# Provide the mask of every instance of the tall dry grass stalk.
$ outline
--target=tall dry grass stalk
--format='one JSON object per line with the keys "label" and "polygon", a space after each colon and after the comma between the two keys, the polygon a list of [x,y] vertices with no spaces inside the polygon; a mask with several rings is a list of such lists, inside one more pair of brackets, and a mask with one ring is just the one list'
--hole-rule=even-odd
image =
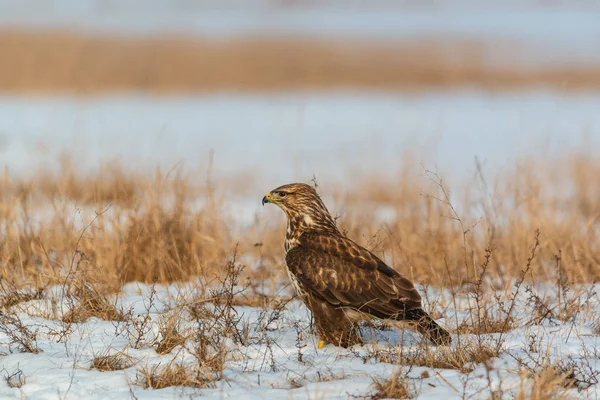
{"label": "tall dry grass stalk", "polygon": [[[346,212],[339,222],[351,237],[358,238],[417,282],[438,285],[463,285],[472,289],[479,277],[482,265],[486,265],[486,274],[497,288],[508,288],[526,267],[537,230],[540,230],[540,246],[525,279],[529,282],[554,282],[558,279],[574,282],[596,282],[600,277],[600,185],[595,177],[600,165],[594,157],[578,154],[572,154],[558,159],[522,161],[490,179],[479,167],[475,178],[456,189],[449,187],[439,173],[412,166],[413,173],[401,172],[396,180],[382,181],[375,177],[362,182],[354,191],[338,193],[337,204]],[[392,217],[383,222],[373,223],[383,206]]]}
{"label": "tall dry grass stalk", "polygon": [[227,222],[214,205],[213,193],[204,192],[200,199],[190,197],[198,190],[176,174],[132,175],[110,163],[85,179],[68,162],[64,162],[58,175],[43,173],[24,180],[12,180],[5,174],[0,208],[1,236],[0,254],[2,278],[46,284],[61,280],[76,269],[75,262],[82,260],[91,267],[86,267],[86,274],[91,281],[105,283],[121,283],[129,281],[161,282],[185,280],[206,272],[222,261],[229,248],[230,241]]}
{"label": "tall dry grass stalk", "polygon": [[[227,199],[218,194],[226,189],[228,194],[248,190],[225,182],[208,184],[202,179],[188,177],[181,173],[136,174],[112,163],[84,178],[66,161],[58,174],[16,178],[5,172],[0,200],[0,271],[2,279],[39,285],[60,281],[72,269],[76,253],[85,257],[87,279],[114,287],[129,281],[162,282],[188,280],[198,276],[218,277],[236,245],[239,259],[252,264],[243,273],[258,294],[267,285],[272,289],[285,280],[282,268],[283,217],[274,222],[257,215],[255,224],[243,229],[226,212]],[[413,166],[398,173],[397,178],[384,181],[371,177],[346,188],[319,186],[320,193],[335,198],[329,206],[334,215],[340,213],[339,225],[354,239],[368,247],[418,283],[473,288],[482,275],[481,268],[485,262],[485,276],[495,288],[508,288],[525,267],[530,256],[536,230],[540,230],[540,244],[524,279],[535,282],[595,282],[600,276],[600,244],[598,238],[600,226],[600,163],[590,157],[572,155],[545,165],[535,162],[520,164],[493,179],[485,178],[482,171],[473,182],[456,189],[448,186],[439,174]],[[267,188],[257,187],[254,191],[258,200]],[[377,217],[384,207],[389,212],[386,220]],[[420,170],[419,175],[408,171]]]}

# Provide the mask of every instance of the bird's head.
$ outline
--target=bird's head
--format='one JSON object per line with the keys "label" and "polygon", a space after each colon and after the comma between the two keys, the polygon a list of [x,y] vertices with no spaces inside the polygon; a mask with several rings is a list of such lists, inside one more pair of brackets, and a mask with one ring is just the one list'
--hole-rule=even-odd
{"label": "bird's head", "polygon": [[293,183],[280,186],[266,194],[262,200],[262,204],[270,203],[278,206],[287,213],[289,211],[299,210],[305,206],[320,200],[316,191],[312,186],[302,183]]}
{"label": "bird's head", "polygon": [[272,190],[263,197],[262,202],[263,205],[267,203],[275,204],[285,212],[291,222],[294,221],[300,224],[304,227],[312,227],[316,228],[323,227],[332,228],[336,230],[335,224],[327,209],[314,187],[303,183],[293,183],[284,185]]}

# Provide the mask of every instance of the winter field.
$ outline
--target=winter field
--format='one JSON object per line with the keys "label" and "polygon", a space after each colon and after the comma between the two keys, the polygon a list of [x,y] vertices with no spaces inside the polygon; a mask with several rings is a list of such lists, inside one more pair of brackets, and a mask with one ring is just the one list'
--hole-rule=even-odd
{"label": "winter field", "polygon": [[387,330],[383,327],[363,327],[368,344],[345,350],[331,345],[318,349],[306,309],[295,300],[271,299],[260,305],[237,301],[237,294],[243,293],[244,285],[234,285],[239,265],[229,264],[230,274],[213,291],[205,292],[203,285],[195,283],[165,286],[133,283],[123,286],[117,295],[104,296],[74,275],[64,285],[47,288],[41,293],[21,292],[21,297],[5,297],[3,301],[12,303],[2,316],[2,367],[5,381],[0,390],[2,398],[124,399],[203,398],[343,399],[420,398],[426,399],[499,398],[598,398],[598,309],[597,286],[561,284],[536,288],[516,281],[512,291],[497,291],[490,297],[466,288],[422,290],[429,302],[428,306],[446,326],[457,326],[452,347],[432,347],[410,331]]}
{"label": "winter field", "polygon": [[[273,208],[244,207],[245,201],[258,201],[267,189],[247,179],[215,178],[209,165],[204,175],[190,174],[179,167],[148,173],[129,171],[116,162],[102,164],[93,172],[80,170],[65,157],[57,172],[4,176],[0,219],[4,240],[0,248],[2,264],[0,335],[1,397],[36,399],[175,398],[440,398],[506,398],[510,399],[597,398],[600,324],[598,292],[598,207],[597,160],[583,152],[520,162],[491,176],[478,164],[475,180],[452,188],[439,171],[410,162],[385,179],[376,175],[340,185],[320,184],[319,189],[343,231],[415,281],[424,299],[424,308],[453,334],[451,347],[434,347],[411,330],[399,330],[376,323],[360,327],[367,344],[348,349],[328,345],[319,350],[307,309],[294,297],[282,264],[284,215]],[[252,215],[241,219],[231,211],[244,209]]]}
{"label": "winter field", "polygon": [[[598,399],[600,395],[600,160],[600,7],[592,0],[429,1],[247,0],[194,1],[184,0],[0,0],[0,301],[0,399],[408,399]],[[375,321],[359,326],[365,345],[345,349],[330,345],[320,349],[309,311],[294,294],[283,262],[284,214],[274,206],[261,207],[262,196],[279,185],[296,181],[314,184],[343,232],[412,280],[422,296],[424,309],[453,336],[451,346],[433,346],[408,327],[400,329]]]}

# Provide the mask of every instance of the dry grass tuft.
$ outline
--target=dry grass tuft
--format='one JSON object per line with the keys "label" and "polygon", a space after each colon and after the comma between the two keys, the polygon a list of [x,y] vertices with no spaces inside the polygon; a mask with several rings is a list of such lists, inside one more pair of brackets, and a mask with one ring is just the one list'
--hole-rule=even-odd
{"label": "dry grass tuft", "polygon": [[165,366],[158,365],[151,367],[143,367],[138,372],[138,384],[147,389],[160,389],[175,386],[183,386],[197,388],[203,388],[212,387],[215,377],[213,372],[210,368],[202,367],[195,365],[190,366],[178,363],[172,363]]}
{"label": "dry grass tuft", "polygon": [[585,390],[598,384],[600,380],[600,373],[594,365],[594,360],[596,355],[592,355],[588,349],[584,348],[583,354],[576,356],[570,355],[559,360],[552,361],[547,353],[541,360],[535,360],[528,354],[529,360],[526,360],[515,357],[523,368],[529,371],[528,377],[535,381],[549,377],[560,378],[559,382],[561,387],[565,389],[572,389]]}
{"label": "dry grass tuft", "polygon": [[64,286],[65,294],[70,301],[70,309],[62,318],[63,322],[68,323],[76,323],[83,322],[92,317],[110,321],[125,321],[129,318],[112,303],[106,294],[99,290],[98,285],[92,283],[86,273],[81,267],[82,263],[86,264],[85,254],[79,254],[80,259],[75,270],[67,279]]}
{"label": "dry grass tuft", "polygon": [[14,347],[20,352],[36,354],[42,352],[37,343],[37,330],[33,330],[23,322],[18,314],[0,313],[0,331],[8,340],[8,349],[12,352]]}
{"label": "dry grass tuft", "polygon": [[100,295],[91,288],[88,287],[79,293],[77,296],[79,303],[63,317],[63,322],[70,323],[76,323],[83,322],[92,317],[95,317],[103,320],[112,321],[125,321],[127,318],[125,314],[119,310],[104,297]]}
{"label": "dry grass tuft", "polygon": [[182,197],[178,197],[170,208],[160,204],[153,204],[146,210],[129,215],[125,224],[122,241],[122,247],[115,261],[120,273],[121,282],[136,281],[150,282],[156,280],[163,282],[188,280],[201,273],[204,266],[203,260],[219,254],[214,251],[215,243],[212,236],[205,235],[204,232],[219,232],[219,227],[213,225],[212,219],[205,216],[204,212],[190,212]]}
{"label": "dry grass tuft", "polygon": [[38,300],[42,298],[44,290],[44,288],[39,288],[35,291],[30,289],[26,290],[19,290],[13,285],[9,282],[5,282],[0,279],[0,309],[7,309],[17,305],[23,303],[33,300]]}
{"label": "dry grass tuft", "polygon": [[515,325],[514,318],[510,315],[505,317],[495,316],[485,313],[477,323],[473,324],[465,320],[460,324],[456,330],[456,333],[463,334],[483,335],[497,333],[506,333],[514,329]]}
{"label": "dry grass tuft", "polygon": [[34,175],[31,181],[24,184],[23,188],[33,189],[49,198],[67,198],[79,204],[111,204],[129,207],[134,206],[138,200],[138,196],[143,195],[137,176],[118,161],[112,161],[104,165],[100,170],[91,174],[85,174],[78,170],[75,160],[64,152],[60,157],[60,163],[59,175],[46,171],[40,171]]}
{"label": "dry grass tuft", "polygon": [[425,345],[414,349],[408,349],[401,347],[390,349],[384,349],[372,348],[363,358],[363,362],[371,359],[381,362],[411,366],[441,369],[453,369],[465,372],[470,372],[475,364],[483,364],[500,355],[500,351],[499,346],[495,342],[483,340],[467,340],[463,338],[460,344],[454,347],[441,347],[433,348]]}
{"label": "dry grass tuft", "polygon": [[151,368],[145,366],[138,371],[138,384],[142,385],[145,389],[161,389],[174,386],[185,386],[198,388],[202,388],[207,386],[205,381],[196,376],[182,364],[174,364],[161,367],[163,366],[158,365]]}
{"label": "dry grass tuft", "polygon": [[[124,282],[135,281],[167,283],[178,280],[187,280],[208,272],[212,274],[223,261],[229,248],[228,228],[224,219],[214,205],[213,193],[210,189],[197,196],[199,190],[175,171],[163,174],[158,171],[154,177],[116,169],[118,164],[107,164],[86,177],[76,172],[70,161],[63,161],[61,170],[56,174],[49,175],[43,172],[25,180],[4,177],[4,190],[0,194],[0,236],[6,239],[0,243],[0,276],[12,282],[37,287],[63,283],[74,267],[74,259],[80,254],[85,254],[86,274],[90,281],[115,290]],[[106,187],[104,194],[89,196],[98,186]],[[39,218],[40,210],[47,216]]]}
{"label": "dry grass tuft", "polygon": [[157,353],[162,355],[170,353],[175,348],[184,344],[188,338],[188,337],[181,335],[179,331],[175,325],[164,325],[160,330],[161,339],[157,343],[156,349]]}
{"label": "dry grass tuft", "polygon": [[409,390],[409,383],[408,378],[404,372],[399,368],[389,379],[375,378],[373,380],[373,384],[375,391],[369,398],[374,400],[381,399],[409,399],[414,397],[414,393]]}
{"label": "dry grass tuft", "polygon": [[551,400],[568,398],[567,393],[567,389],[572,381],[567,374],[561,373],[557,368],[545,368],[536,374],[523,373],[521,378],[519,391],[515,398],[517,400]]}
{"label": "dry grass tuft", "polygon": [[477,342],[464,343],[460,346],[449,348],[439,348],[434,351],[419,351],[414,354],[405,354],[401,361],[404,364],[431,368],[452,369],[467,371],[471,369],[471,365],[484,363],[493,358],[498,357],[500,353],[495,345]]}
{"label": "dry grass tuft", "polygon": [[115,354],[111,355],[98,356],[94,357],[91,367],[100,371],[114,371],[123,370],[129,368],[135,364],[133,360],[130,356],[123,354]]}

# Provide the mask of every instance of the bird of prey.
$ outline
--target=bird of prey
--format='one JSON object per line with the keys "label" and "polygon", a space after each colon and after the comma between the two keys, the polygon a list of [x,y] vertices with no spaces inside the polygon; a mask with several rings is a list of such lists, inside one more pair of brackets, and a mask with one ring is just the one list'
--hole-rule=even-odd
{"label": "bird of prey", "polygon": [[448,345],[451,341],[450,334],[436,323],[422,308],[421,297],[411,281],[387,265],[371,252],[345,236],[339,231],[334,220],[315,189],[310,184],[294,183],[281,186],[267,193],[262,200],[262,204],[271,203],[282,209],[287,217],[287,227],[284,244],[285,262],[289,276],[297,293],[312,313],[319,338],[319,349],[326,343],[346,347],[363,343],[355,327],[359,321],[378,319],[390,323],[409,322],[423,335],[438,345]]}

